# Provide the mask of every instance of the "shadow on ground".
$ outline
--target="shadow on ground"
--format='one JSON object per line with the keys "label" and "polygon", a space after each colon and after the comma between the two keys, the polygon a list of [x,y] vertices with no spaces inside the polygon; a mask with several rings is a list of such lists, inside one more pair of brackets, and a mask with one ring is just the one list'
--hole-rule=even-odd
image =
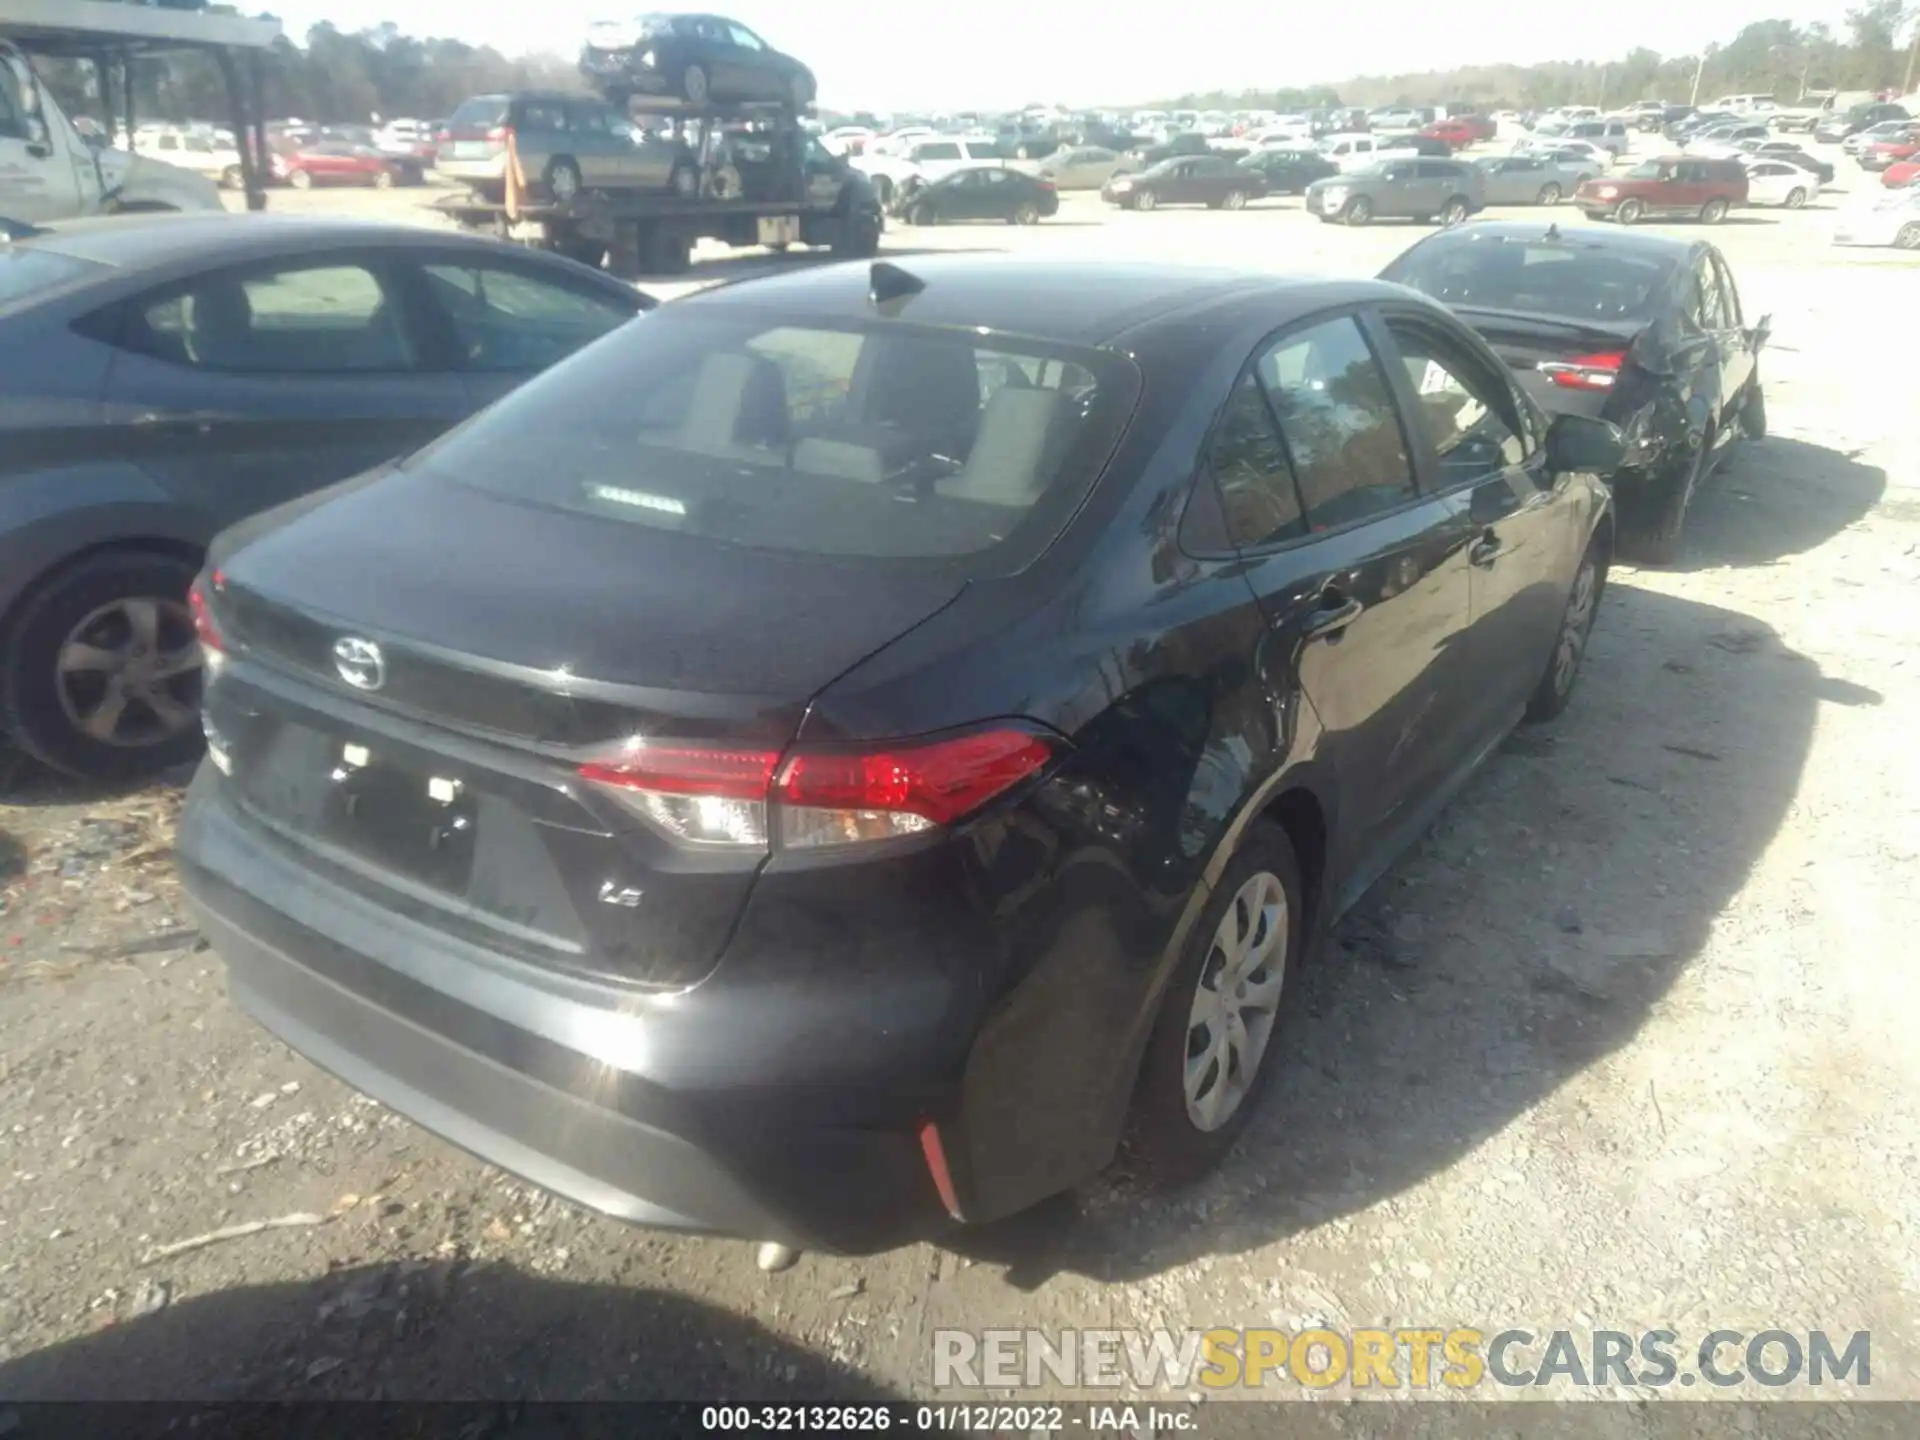
{"label": "shadow on ground", "polygon": [[180,1300],[154,1312],[0,1364],[0,1401],[17,1404],[53,1400],[580,1400],[868,1402],[893,1398],[856,1373],[777,1336],[755,1322],[686,1296],[641,1288],[573,1283],[530,1275],[504,1265],[439,1261],[342,1269],[309,1282],[241,1287]]}
{"label": "shadow on ground", "polygon": [[1009,1284],[1030,1289],[1059,1272],[1135,1282],[1208,1255],[1238,1255],[1377,1204],[1449,1168],[1588,1067],[1630,1042],[1691,960],[1784,820],[1798,785],[1822,704],[1879,704],[1878,693],[1831,679],[1751,617],[1616,582],[1609,588],[1580,692],[1558,723],[1516,732],[1424,839],[1348,916],[1321,962],[1300,976],[1270,1088],[1230,1161],[1199,1187],[1167,1197],[1135,1188],[1121,1163],[1103,1182],[1002,1224],[948,1236],[944,1243],[974,1259],[1005,1265]]}
{"label": "shadow on ground", "polygon": [[1884,495],[1888,479],[1881,468],[1860,463],[1856,455],[1795,439],[1772,438],[1738,443],[1725,452],[1708,483],[1695,495],[1679,569],[1762,565],[1814,549],[1870,513]]}

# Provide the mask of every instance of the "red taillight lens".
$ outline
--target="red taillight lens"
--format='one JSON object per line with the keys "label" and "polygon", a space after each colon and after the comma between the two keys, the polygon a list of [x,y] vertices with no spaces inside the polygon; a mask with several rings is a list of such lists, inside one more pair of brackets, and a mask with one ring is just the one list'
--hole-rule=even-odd
{"label": "red taillight lens", "polygon": [[952,824],[1044,767],[1054,752],[1046,740],[1025,730],[998,729],[927,743],[854,751],[802,752],[781,763],[776,752],[671,745],[639,745],[579,767],[582,778],[607,787],[670,837],[695,845],[766,849],[776,836],[783,849],[820,849],[910,836]]}
{"label": "red taillight lens", "polygon": [[[206,651],[216,654],[223,654],[226,648],[224,638],[213,616],[206,592],[200,580],[196,578],[188,591],[188,602],[197,638]],[[225,578],[222,572],[216,570],[211,577],[212,588],[217,593],[224,588]]]}
{"label": "red taillight lens", "polygon": [[1559,387],[1577,390],[1604,390],[1612,388],[1626,359],[1626,352],[1598,352],[1579,356],[1564,361],[1540,363],[1536,368]]}
{"label": "red taillight lens", "polygon": [[1038,185],[1042,190],[1051,192],[1055,190],[1056,186],[1055,182],[1049,179],[1043,177],[1038,180]]}
{"label": "red taillight lens", "polygon": [[495,126],[488,131],[485,137],[488,142],[498,144],[505,144],[512,134],[511,127],[503,126]]}

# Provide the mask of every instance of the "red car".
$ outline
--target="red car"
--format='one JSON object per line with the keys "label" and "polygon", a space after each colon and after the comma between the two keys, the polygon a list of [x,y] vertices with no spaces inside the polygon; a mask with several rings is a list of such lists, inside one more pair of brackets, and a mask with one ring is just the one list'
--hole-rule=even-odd
{"label": "red car", "polygon": [[1859,158],[1863,168],[1870,171],[1883,171],[1896,164],[1920,158],[1920,127],[1914,127],[1898,138],[1879,142],[1867,147]]}
{"label": "red car", "polygon": [[1913,158],[1893,164],[1882,174],[1882,184],[1889,188],[1903,188],[1920,182],[1920,158]]}
{"label": "red car", "polygon": [[1473,143],[1481,137],[1470,121],[1464,117],[1450,117],[1432,122],[1419,132],[1422,137],[1442,141],[1457,150]]}
{"label": "red car", "polygon": [[391,160],[368,148],[342,144],[321,142],[282,151],[273,156],[272,167],[275,178],[295,188],[304,189],[319,185],[354,185],[390,188],[401,179],[400,167]]}

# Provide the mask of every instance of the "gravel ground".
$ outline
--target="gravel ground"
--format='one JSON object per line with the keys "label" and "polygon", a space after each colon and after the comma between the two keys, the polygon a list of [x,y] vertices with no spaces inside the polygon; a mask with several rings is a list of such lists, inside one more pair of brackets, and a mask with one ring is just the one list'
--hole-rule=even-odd
{"label": "gravel ground", "polygon": [[[757,1274],[746,1246],[637,1233],[526,1189],[348,1091],[243,1020],[183,916],[168,856],[177,789],[84,795],[0,757],[0,1114],[0,1397],[27,1398],[339,1396],[539,1398],[930,1395],[930,1334],[939,1327],[1331,1324],[1590,1330],[1871,1330],[1873,1368],[1871,1398],[1920,1398],[1919,1004],[1900,938],[1920,933],[1920,772],[1909,728],[1920,721],[1920,420],[1912,403],[1911,334],[1875,322],[1914,301],[1915,257],[1829,248],[1830,209],[1739,215],[1716,232],[1753,311],[1775,317],[1765,370],[1774,435],[1736,448],[1700,502],[1685,564],[1667,571],[1619,570],[1605,602],[1581,694],[1561,723],[1517,736],[1345,926],[1334,962],[1305,976],[1267,1103],[1221,1174],[1171,1203],[1107,1182],[1004,1227],[858,1261],[811,1256],[785,1275]],[[1369,274],[1415,235],[1408,227],[1323,228],[1288,201],[1227,213],[1113,214],[1076,195],[1053,223],[891,232],[893,254],[923,246],[1200,258],[1279,269]],[[418,216],[419,193],[276,196],[273,206]],[[711,261],[698,279],[808,262],[796,255]],[[173,1254],[161,1248],[229,1226],[287,1222]],[[1746,1383],[1729,1398],[1806,1396]]]}

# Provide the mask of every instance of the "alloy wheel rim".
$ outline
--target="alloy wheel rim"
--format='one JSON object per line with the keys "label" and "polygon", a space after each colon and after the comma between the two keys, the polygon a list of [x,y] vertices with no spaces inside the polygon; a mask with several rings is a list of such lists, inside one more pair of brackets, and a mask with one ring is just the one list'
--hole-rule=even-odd
{"label": "alloy wheel rim", "polygon": [[572,199],[578,187],[576,177],[571,169],[563,166],[555,169],[551,179],[551,189],[557,199],[565,200]]}
{"label": "alloy wheel rim", "polygon": [[1565,694],[1571,687],[1578,672],[1594,616],[1597,585],[1596,566],[1589,560],[1582,564],[1569,599],[1555,660],[1555,686],[1558,693]]}
{"label": "alloy wheel rim", "polygon": [[1210,1133],[1227,1124],[1243,1105],[1257,1077],[1275,1027],[1284,980],[1289,917],[1285,890],[1275,874],[1261,870],[1244,882],[1222,916],[1203,963],[1190,1008],[1182,1084],[1189,1120],[1199,1130]]}
{"label": "alloy wheel rim", "polygon": [[195,725],[204,661],[187,607],[179,601],[148,596],[116,600],[96,608],[72,628],[55,656],[56,690],[64,715],[77,731],[96,742],[122,748],[153,746],[172,739]]}

